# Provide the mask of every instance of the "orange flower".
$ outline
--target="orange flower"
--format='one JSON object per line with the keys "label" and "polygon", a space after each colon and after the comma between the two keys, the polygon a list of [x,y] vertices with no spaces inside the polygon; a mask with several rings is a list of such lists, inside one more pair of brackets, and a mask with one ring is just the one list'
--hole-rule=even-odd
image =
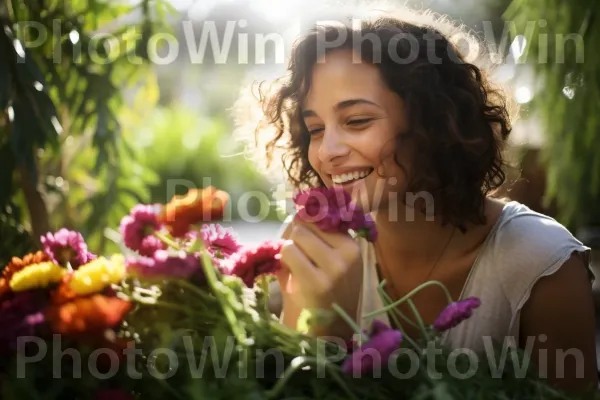
{"label": "orange flower", "polygon": [[168,226],[173,236],[180,237],[189,231],[190,225],[202,222],[208,222],[223,218],[225,208],[229,200],[229,195],[225,192],[210,186],[204,189],[190,189],[185,196],[174,196],[170,202],[164,206],[158,221]]}
{"label": "orange flower", "polygon": [[11,292],[9,282],[14,274],[19,271],[30,265],[36,264],[49,261],[50,259],[43,251],[36,251],[38,252],[26,254],[23,258],[13,257],[12,258],[2,271],[2,276],[0,279],[0,298]]}
{"label": "orange flower", "polygon": [[103,332],[105,329],[113,327],[120,323],[132,306],[131,302],[115,297],[108,297],[96,294],[92,296],[83,298],[77,298],[68,303],[51,305],[46,311],[46,318],[55,333],[70,335],[74,335]]}
{"label": "orange flower", "polygon": [[64,276],[59,284],[56,288],[51,295],[51,303],[58,305],[67,303],[77,298],[77,294],[71,289],[69,283],[73,276],[72,273]]}

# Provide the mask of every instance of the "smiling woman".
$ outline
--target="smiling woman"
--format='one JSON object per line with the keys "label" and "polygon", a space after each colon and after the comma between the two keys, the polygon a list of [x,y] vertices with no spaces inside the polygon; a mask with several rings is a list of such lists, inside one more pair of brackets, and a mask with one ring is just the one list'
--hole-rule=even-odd
{"label": "smiling woman", "polygon": [[[580,392],[596,385],[594,316],[589,270],[589,251],[559,223],[516,202],[493,198],[494,193],[505,181],[503,149],[511,130],[511,117],[505,97],[488,78],[484,69],[463,53],[453,39],[472,39],[457,27],[432,15],[384,10],[380,16],[351,18],[317,27],[298,40],[291,57],[288,74],[270,91],[261,91],[262,120],[255,131],[269,161],[280,160],[294,187],[342,187],[375,221],[379,239],[373,244],[346,235],[321,232],[315,225],[292,217],[283,235],[288,241],[281,251],[282,270],[279,280],[283,302],[282,323],[295,327],[303,309],[330,308],[335,303],[349,315],[356,315],[356,323],[369,332],[374,311],[383,306],[378,291],[379,280],[386,279],[385,294],[394,302],[430,279],[443,283],[453,300],[479,298],[482,304],[471,318],[442,337],[450,348],[490,351],[489,344],[515,345],[527,351],[546,376],[559,387]],[[403,328],[403,333],[414,338],[420,331],[412,326],[431,325],[447,304],[446,294],[432,286],[412,298],[421,316]],[[348,337],[351,330],[341,322],[315,329],[313,333]],[[409,303],[395,310],[408,316],[413,311]],[[386,314],[376,317],[389,322]],[[577,355],[565,360],[565,353]]]}

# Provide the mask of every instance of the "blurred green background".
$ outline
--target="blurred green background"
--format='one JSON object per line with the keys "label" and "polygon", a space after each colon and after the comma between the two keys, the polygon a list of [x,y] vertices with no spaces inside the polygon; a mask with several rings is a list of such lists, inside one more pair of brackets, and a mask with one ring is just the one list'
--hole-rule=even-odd
{"label": "blurred green background", "polygon": [[[247,158],[242,145],[234,140],[231,110],[240,89],[249,77],[272,77],[286,67],[275,46],[268,47],[263,61],[254,52],[256,36],[275,32],[288,39],[311,23],[315,11],[326,3],[335,8],[346,2],[243,0],[184,1],[14,0],[0,2],[0,140],[0,264],[13,255],[19,256],[36,247],[40,235],[64,226],[82,231],[94,252],[103,253],[117,250],[104,233],[105,228],[117,229],[120,220],[135,203],[165,203],[173,194],[209,184],[229,192],[232,197],[231,219],[240,222],[240,201],[247,205],[243,212],[271,222],[256,225],[238,224],[248,241],[260,233],[264,236],[274,235],[284,213],[272,204],[281,177],[267,177]],[[600,223],[600,142],[598,105],[600,60],[596,50],[600,41],[599,6],[590,0],[579,0],[567,3],[556,0],[502,0],[472,1],[430,0],[410,3],[446,14],[476,31],[492,49],[499,49],[503,60],[494,66],[494,77],[508,88],[521,108],[521,118],[515,125],[511,156],[519,167],[508,175],[517,180],[504,193],[556,218],[592,243]],[[213,27],[220,42],[232,35],[227,57],[214,56],[210,36],[205,36],[208,48],[201,60],[194,56],[204,37]],[[249,190],[264,194],[245,203]],[[167,40],[172,40],[179,53],[169,54]],[[579,35],[571,41],[558,40],[568,34]]]}

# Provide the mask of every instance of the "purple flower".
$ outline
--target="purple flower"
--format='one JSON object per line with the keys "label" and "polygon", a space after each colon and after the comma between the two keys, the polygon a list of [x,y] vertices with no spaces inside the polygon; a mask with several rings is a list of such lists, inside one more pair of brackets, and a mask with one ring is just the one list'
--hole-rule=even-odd
{"label": "purple flower", "polygon": [[472,311],[480,306],[481,303],[479,299],[475,297],[470,297],[457,302],[453,302],[446,307],[434,321],[433,326],[439,333],[454,327],[464,320],[468,319],[472,315]]}
{"label": "purple flower", "polygon": [[307,191],[303,191],[297,194],[294,198],[294,202],[299,208],[297,215],[300,220],[314,223],[319,229],[329,232],[346,232],[351,229],[370,241],[374,241],[377,236],[374,221],[357,206],[351,203],[351,196],[341,188],[316,188]]}
{"label": "purple flower", "polygon": [[240,277],[247,287],[253,287],[257,277],[263,275],[276,273],[281,268],[280,258],[280,254],[283,241],[266,241],[256,247],[252,248],[245,248],[239,251],[227,259],[224,269],[224,273],[228,275],[234,275]]}
{"label": "purple flower", "polygon": [[223,256],[227,257],[237,252],[242,246],[238,243],[238,238],[233,229],[224,227],[218,224],[204,224],[201,230],[201,236],[211,255],[215,255],[218,253]]}
{"label": "purple flower", "polygon": [[193,255],[182,252],[173,253],[166,250],[157,250],[152,257],[143,256],[138,258],[127,260],[127,268],[132,270],[144,277],[160,277],[158,276],[171,277],[188,278],[202,270],[200,261]]}
{"label": "purple flower", "polygon": [[88,251],[87,245],[84,240],[83,236],[78,232],[63,228],[53,234],[49,232],[40,238],[45,253],[56,263],[63,266],[70,263],[73,268],[77,268],[82,265],[96,258],[96,256]]}
{"label": "purple flower", "polygon": [[395,350],[398,349],[402,341],[402,333],[391,328],[379,320],[375,320],[371,326],[370,339],[358,349],[352,352],[352,354],[344,360],[342,367],[343,371],[347,374],[351,374],[356,377],[360,376],[371,371],[375,368],[379,368],[387,362]]}
{"label": "purple flower", "polygon": [[152,256],[156,250],[164,249],[166,246],[162,241],[152,234],[161,227],[158,221],[158,213],[155,206],[138,204],[132,208],[130,214],[121,219],[120,229],[125,245],[129,248],[136,251],[143,256]]}
{"label": "purple flower", "polygon": [[22,336],[35,336],[37,329],[46,323],[43,310],[47,302],[47,297],[44,291],[34,290],[15,293],[13,297],[4,301],[0,305],[0,332],[0,354],[8,354],[16,351],[18,338]]}

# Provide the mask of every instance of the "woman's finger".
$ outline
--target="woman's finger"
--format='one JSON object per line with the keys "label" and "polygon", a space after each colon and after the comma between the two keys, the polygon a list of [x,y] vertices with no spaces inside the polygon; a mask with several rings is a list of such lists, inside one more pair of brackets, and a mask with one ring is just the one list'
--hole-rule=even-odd
{"label": "woman's finger", "polygon": [[334,249],[343,257],[346,262],[351,263],[355,261],[360,255],[360,248],[355,239],[348,234],[337,232],[325,232],[319,229],[315,224],[302,221],[295,222],[293,223],[304,227],[310,231],[333,249]]}
{"label": "woman's finger", "polygon": [[296,280],[301,285],[306,289],[313,288],[322,285],[327,281],[323,271],[315,267],[305,253],[292,241],[288,241],[282,246],[281,253],[281,261],[284,266],[289,269],[292,275],[292,279]]}
{"label": "woman's finger", "polygon": [[330,258],[332,254],[332,248],[313,232],[309,229],[301,224],[295,224],[291,231],[290,238],[318,268],[322,268],[330,262]]}
{"label": "woman's finger", "polygon": [[351,236],[348,234],[340,232],[326,232],[319,229],[315,223],[311,222],[303,221],[297,218],[292,222],[296,225],[304,226],[319,237],[332,248],[337,248],[341,247],[346,244],[349,240],[353,240]]}

